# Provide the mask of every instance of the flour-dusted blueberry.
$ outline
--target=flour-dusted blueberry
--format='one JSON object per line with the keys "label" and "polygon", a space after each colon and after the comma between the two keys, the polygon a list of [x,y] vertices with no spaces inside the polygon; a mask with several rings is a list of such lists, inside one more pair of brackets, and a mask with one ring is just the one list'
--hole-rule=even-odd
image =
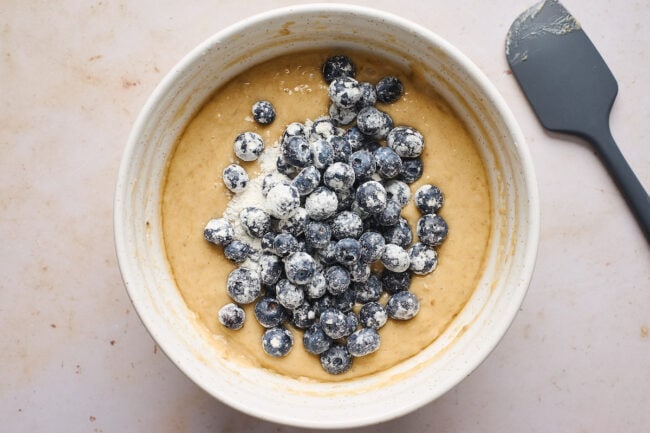
{"label": "flour-dusted blueberry", "polygon": [[336,263],[336,247],[337,241],[330,241],[325,247],[319,250],[318,255],[320,262],[326,265],[331,265]]}
{"label": "flour-dusted blueberry", "polygon": [[223,246],[226,245],[232,241],[234,236],[234,228],[228,220],[224,218],[216,218],[208,221],[204,229],[204,237],[207,241],[219,246]]}
{"label": "flour-dusted blueberry", "polygon": [[352,358],[346,346],[336,343],[320,355],[320,360],[322,368],[327,372],[334,375],[342,374],[350,369],[352,365]]}
{"label": "flour-dusted blueberry", "polygon": [[424,214],[435,214],[441,209],[444,203],[444,197],[442,192],[436,185],[426,184],[417,189],[414,195],[414,200],[417,208]]}
{"label": "flour-dusted blueberry", "polygon": [[248,185],[249,179],[248,175],[244,168],[237,164],[230,164],[223,170],[222,177],[225,185],[230,191],[234,193],[238,193],[244,191]]}
{"label": "flour-dusted blueberry", "polygon": [[358,240],[351,238],[345,238],[338,241],[336,245],[335,252],[336,258],[338,263],[345,265],[351,265],[358,262],[360,257],[361,252],[361,248]]}
{"label": "flour-dusted blueberry", "polygon": [[296,167],[292,165],[284,158],[282,154],[279,154],[276,160],[276,165],[277,171],[281,174],[288,176],[292,176],[297,172]]}
{"label": "flour-dusted blueberry", "polygon": [[374,231],[366,231],[360,236],[359,240],[361,248],[361,252],[360,261],[367,263],[372,263],[380,259],[385,247],[385,240],[382,234]]}
{"label": "flour-dusted blueberry", "polygon": [[280,219],[286,219],[293,215],[300,204],[300,196],[297,188],[291,185],[277,184],[269,190],[266,199],[266,208],[271,216]]}
{"label": "flour-dusted blueberry", "polygon": [[376,86],[377,98],[378,101],[386,104],[396,102],[402,95],[404,91],[402,82],[397,77],[393,76],[386,76],[379,81]]}
{"label": "flour-dusted blueberry", "polygon": [[371,153],[366,150],[358,150],[350,155],[349,162],[353,169],[355,174],[355,180],[358,182],[363,182],[371,179],[377,168],[375,159],[372,153]]}
{"label": "flour-dusted blueberry", "polygon": [[358,103],[362,96],[362,91],[357,80],[349,76],[347,77],[342,77],[334,79],[329,85],[328,90],[329,97],[332,103],[344,108],[352,108]]}
{"label": "flour-dusted blueberry", "polygon": [[225,327],[232,330],[238,330],[242,328],[244,324],[245,320],[245,312],[242,308],[237,305],[233,303],[230,303],[225,305],[219,310],[218,315],[218,319],[221,324]]}
{"label": "flour-dusted blueberry", "polygon": [[347,331],[346,314],[339,310],[332,308],[328,308],[320,314],[320,320],[319,322],[325,334],[333,339],[338,339],[344,337]]}
{"label": "flour-dusted blueberry", "polygon": [[227,279],[226,286],[228,295],[236,302],[240,304],[251,304],[261,293],[261,283],[259,275],[256,271],[246,268],[237,268],[230,273]]}
{"label": "flour-dusted blueberry", "polygon": [[337,309],[345,313],[352,311],[355,303],[355,294],[353,289],[349,288],[342,293],[337,295],[331,295],[330,304],[332,307]]}
{"label": "flour-dusted blueberry", "polygon": [[295,136],[299,136],[305,138],[309,138],[311,134],[311,128],[303,123],[298,122],[294,122],[287,125],[285,129],[281,138],[280,143],[283,144],[288,141],[288,139]]}
{"label": "flour-dusted blueberry", "polygon": [[311,165],[302,169],[293,179],[291,184],[296,188],[301,196],[305,196],[313,192],[320,183],[321,176],[320,172],[315,166]]}
{"label": "flour-dusted blueberry", "polygon": [[263,350],[268,354],[274,357],[283,357],[288,354],[293,346],[293,336],[290,330],[281,327],[275,327],[266,330],[263,335],[262,342]]}
{"label": "flour-dusted blueberry", "polygon": [[300,251],[300,246],[298,241],[295,236],[287,232],[283,232],[276,235],[274,239],[273,245],[273,249],[274,253],[282,257],[286,257],[290,254]]}
{"label": "flour-dusted blueberry", "polygon": [[358,112],[357,119],[357,127],[362,133],[376,140],[382,140],[386,138],[389,132],[395,124],[389,114],[379,110],[374,107],[365,107]]}
{"label": "flour-dusted blueberry", "polygon": [[346,313],[346,337],[356,331],[359,326],[359,320],[358,316],[355,312],[351,311],[350,311]]}
{"label": "flour-dusted blueberry", "polygon": [[320,271],[316,271],[313,276],[311,280],[304,288],[305,296],[309,299],[318,299],[327,293],[327,280],[324,274]]}
{"label": "flour-dusted blueberry", "polygon": [[401,207],[398,203],[394,201],[389,199],[384,210],[375,216],[377,223],[381,226],[392,226],[398,223],[401,215]]}
{"label": "flour-dusted blueberry", "polygon": [[309,141],[312,142],[322,139],[326,140],[333,136],[339,135],[339,129],[334,123],[331,118],[326,117],[322,117],[314,121],[311,127],[311,133],[309,137]]}
{"label": "flour-dusted blueberry", "polygon": [[376,329],[370,328],[363,328],[354,332],[348,337],[347,346],[349,352],[352,356],[357,357],[365,356],[377,351],[380,346],[380,337]]}
{"label": "flour-dusted blueberry", "polygon": [[258,123],[265,125],[272,123],[275,119],[276,115],[275,109],[269,101],[261,100],[254,103],[252,107],[252,113],[254,120]]}
{"label": "flour-dusted blueberry", "polygon": [[404,272],[410,267],[410,259],[407,251],[399,245],[391,244],[387,244],[383,254],[382,253],[381,261],[385,268],[394,272]]}
{"label": "flour-dusted blueberry", "polygon": [[406,291],[401,291],[392,295],[388,300],[386,306],[386,312],[390,318],[400,320],[410,320],[419,312],[420,306],[419,300],[417,298],[412,292]]}
{"label": "flour-dusted blueberry", "polygon": [[366,328],[379,329],[384,326],[388,319],[388,315],[384,306],[375,301],[371,301],[364,304],[359,311],[359,320],[362,327]]}
{"label": "flour-dusted blueberry", "polygon": [[352,288],[355,293],[355,302],[363,304],[373,301],[377,301],[381,296],[383,288],[380,278],[372,272],[365,281],[352,283]]}
{"label": "flour-dusted blueberry", "polygon": [[251,207],[246,207],[240,211],[239,215],[240,221],[245,230],[251,237],[260,238],[269,231],[271,224],[271,220],[269,214],[260,208],[249,206]]}
{"label": "flour-dusted blueberry", "polygon": [[293,326],[299,329],[306,329],[313,325],[317,317],[316,307],[307,302],[305,302],[298,307],[292,310],[291,311],[291,316],[290,321]]}
{"label": "flour-dusted blueberry", "polygon": [[326,83],[331,83],[334,79],[345,76],[354,78],[356,74],[356,69],[354,64],[348,56],[342,55],[335,55],[326,59],[323,65],[322,70],[323,77]]}
{"label": "flour-dusted blueberry", "polygon": [[327,246],[331,239],[332,233],[330,225],[324,222],[316,221],[309,221],[306,227],[305,234],[305,240],[308,246],[312,246],[314,248],[319,249],[323,248]]}
{"label": "flour-dusted blueberry", "polygon": [[312,156],[312,162],[315,167],[321,170],[326,168],[334,162],[334,150],[331,145],[328,141],[324,139],[320,139],[315,141],[310,144]]}
{"label": "flour-dusted blueberry", "polygon": [[350,144],[353,152],[357,151],[362,149],[365,144],[370,140],[369,137],[362,133],[357,126],[353,126],[346,131],[344,135]]}
{"label": "flour-dusted blueberry", "polygon": [[252,252],[252,248],[247,244],[238,240],[234,240],[224,247],[224,256],[229,260],[235,263],[241,263],[245,261],[249,256]]}
{"label": "flour-dusted blueberry", "polygon": [[364,230],[368,229],[371,218],[372,215],[360,207],[359,203],[356,199],[356,191],[354,191],[354,194],[352,194],[353,201],[348,208],[360,217],[364,223]]}
{"label": "flour-dusted blueberry", "polygon": [[397,178],[398,179],[408,184],[411,184],[417,181],[422,176],[424,168],[423,169],[423,164],[420,158],[402,158],[402,169],[400,173]]}
{"label": "flour-dusted blueberry", "polygon": [[315,191],[308,195],[305,201],[305,208],[310,219],[320,221],[327,219],[336,213],[338,205],[338,199],[335,192],[326,187],[318,187]]}
{"label": "flour-dusted blueberry", "polygon": [[302,207],[298,207],[294,213],[289,218],[278,221],[277,225],[277,229],[282,232],[286,232],[291,234],[296,237],[303,234],[309,221],[306,210]]}
{"label": "flour-dusted blueberry", "polygon": [[348,125],[353,122],[356,118],[357,114],[357,110],[354,108],[348,108],[339,106],[335,103],[331,103],[328,110],[329,115],[332,120],[334,124],[339,126]]}
{"label": "flour-dusted blueberry", "polygon": [[402,208],[408,204],[411,196],[411,192],[409,186],[405,182],[398,180],[389,180],[384,183],[384,187],[386,191],[388,199],[394,201],[399,204]]}
{"label": "flour-dusted blueberry", "polygon": [[312,161],[311,148],[307,138],[300,136],[292,136],[282,143],[281,149],[282,153],[282,156],[287,162],[295,167],[302,168],[310,165]]}
{"label": "flour-dusted blueberry", "polygon": [[303,345],[306,351],[315,355],[319,355],[329,349],[332,343],[332,339],[324,333],[323,329],[319,323],[315,323],[308,328],[304,333],[303,338]]}
{"label": "flour-dusted blueberry", "polygon": [[350,144],[344,136],[330,136],[327,140],[331,145],[334,152],[333,157],[335,162],[339,162],[348,163],[350,156],[352,152]]}
{"label": "flour-dusted blueberry", "polygon": [[284,268],[288,280],[297,285],[303,285],[308,283],[313,276],[316,270],[314,260],[312,256],[304,252],[295,252],[287,256],[284,260],[285,267]]}
{"label": "flour-dusted blueberry", "polygon": [[325,277],[327,281],[328,287],[328,292],[334,295],[339,295],[347,290],[351,282],[350,277],[348,270],[343,267],[338,265],[332,265],[325,270]]}
{"label": "flour-dusted blueberry", "polygon": [[410,285],[412,276],[410,272],[395,272],[388,270],[384,270],[381,276],[381,281],[383,289],[389,294],[393,294],[401,291],[408,290]]}
{"label": "flour-dusted blueberry", "polygon": [[376,181],[366,181],[359,186],[356,192],[356,200],[360,208],[369,214],[373,215],[381,212],[386,208],[387,198],[386,192],[382,184]]}
{"label": "flour-dusted blueberry", "polygon": [[330,223],[333,238],[339,240],[345,238],[352,238],[356,239],[360,237],[363,232],[363,221],[357,214],[351,211],[343,211],[333,218]]}
{"label": "flour-dusted blueberry", "polygon": [[366,262],[357,261],[347,266],[350,274],[350,278],[352,282],[362,282],[367,280],[371,274],[371,270],[369,265]]}
{"label": "flour-dusted blueberry", "polygon": [[272,171],[264,176],[262,182],[261,191],[264,197],[266,197],[271,188],[278,184],[283,184],[287,185],[291,184],[292,180],[288,176],[277,171]]}
{"label": "flour-dusted blueberry", "polygon": [[382,146],[374,151],[373,154],[376,160],[377,172],[382,178],[386,179],[395,178],[402,171],[402,159],[390,148]]}
{"label": "flour-dusted blueberry", "polygon": [[397,224],[393,226],[385,227],[382,229],[382,233],[387,244],[391,243],[399,246],[405,248],[409,246],[413,240],[413,235],[410,226],[405,218],[400,217]]}
{"label": "flour-dusted blueberry", "polygon": [[262,253],[258,260],[259,269],[258,270],[262,284],[267,285],[272,285],[276,283],[282,274],[283,268],[283,263],[279,257],[270,253]]}
{"label": "flour-dusted blueberry", "polygon": [[377,101],[377,94],[375,88],[371,83],[367,82],[360,82],[359,87],[361,91],[361,96],[359,100],[355,105],[354,109],[355,108],[357,112],[366,107],[374,106]]}
{"label": "flour-dusted blueberry", "polygon": [[409,269],[412,273],[420,275],[425,275],[430,273],[435,270],[438,260],[437,252],[431,247],[419,242],[417,242],[410,247],[408,251],[410,260],[410,265]]}
{"label": "flour-dusted blueberry", "polygon": [[418,220],[416,229],[420,242],[433,247],[441,245],[448,235],[448,226],[445,220],[440,216],[436,214],[426,214]]}
{"label": "flour-dusted blueberry", "polygon": [[287,279],[280,279],[276,285],[276,299],[282,306],[290,310],[294,309],[301,305],[304,301],[304,292],[302,288],[294,284]]}
{"label": "flour-dusted blueberry", "polygon": [[263,327],[268,328],[276,327],[284,323],[288,317],[288,312],[274,297],[264,296],[257,301],[254,308],[254,313],[257,320]]}
{"label": "flour-dusted blueberry", "polygon": [[264,143],[262,137],[258,134],[250,131],[239,134],[234,141],[234,150],[237,157],[244,161],[254,161],[260,156],[264,148]]}
{"label": "flour-dusted blueberry", "polygon": [[353,185],[355,180],[355,176],[353,168],[349,164],[341,162],[333,162],[325,171],[323,175],[323,183],[333,191],[338,191],[349,190]]}
{"label": "flour-dusted blueberry", "polygon": [[424,148],[424,137],[419,131],[414,128],[407,126],[395,126],[389,133],[386,140],[387,146],[396,152],[401,158],[414,158],[420,156]]}
{"label": "flour-dusted blueberry", "polygon": [[274,246],[273,245],[275,238],[276,234],[273,232],[266,232],[262,237],[260,242],[261,250],[264,253],[273,253],[275,254]]}

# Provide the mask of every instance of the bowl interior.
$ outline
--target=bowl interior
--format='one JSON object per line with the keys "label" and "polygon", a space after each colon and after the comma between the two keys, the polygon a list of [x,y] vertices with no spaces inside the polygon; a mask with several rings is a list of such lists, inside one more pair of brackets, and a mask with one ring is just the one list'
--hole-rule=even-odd
{"label": "bowl interior", "polygon": [[[532,166],[518,126],[497,92],[477,68],[454,48],[431,32],[394,16],[367,9],[340,5],[314,5],[283,9],[249,19],[217,34],[194,50],[169,73],[144,107],[131,135],[119,176],[115,207],[116,245],[120,267],[129,294],[147,329],[172,361],[202,388],[224,402],[247,413],[273,421],[307,427],[349,427],[382,421],[407,413],[440,396],[469,374],[488,354],[501,338],[518,310],[530,279],[537,245],[538,217],[536,188]],[[458,113],[474,137],[487,166],[493,200],[493,224],[488,262],[481,281],[469,302],[443,334],[423,352],[393,368],[367,378],[337,383],[317,383],[290,379],[259,369],[246,367],[217,353],[207,334],[187,308],[172,279],[165,256],[161,235],[160,196],[167,160],[187,123],[215,90],[244,69],[283,53],[329,47],[338,47],[371,52],[421,72]]]}

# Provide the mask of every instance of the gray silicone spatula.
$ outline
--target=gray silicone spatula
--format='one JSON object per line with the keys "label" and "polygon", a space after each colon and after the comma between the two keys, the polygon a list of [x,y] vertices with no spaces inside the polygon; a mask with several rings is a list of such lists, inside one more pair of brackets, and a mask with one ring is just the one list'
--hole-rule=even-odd
{"label": "gray silicone spatula", "polygon": [[511,69],[542,125],[548,130],[576,135],[591,143],[602,160],[635,215],[646,237],[650,242],[650,198],[622,155],[611,134],[609,126],[610,111],[618,90],[617,82],[604,61],[575,18],[557,0],[547,0],[534,5],[519,16],[511,26],[506,39],[506,56]]}

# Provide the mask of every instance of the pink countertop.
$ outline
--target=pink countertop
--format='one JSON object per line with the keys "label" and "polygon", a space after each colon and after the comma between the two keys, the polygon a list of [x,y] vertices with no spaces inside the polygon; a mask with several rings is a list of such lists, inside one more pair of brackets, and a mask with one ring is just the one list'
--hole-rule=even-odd
{"label": "pink countertop", "polygon": [[[299,2],[269,0],[265,2],[209,1],[96,1],[39,2],[26,0],[4,2],[0,12],[0,185],[1,292],[0,299],[0,430],[7,432],[291,432],[300,430],[271,424],[246,416],[214,400],[179,372],[154,343],[135,314],[121,280],[113,248],[112,203],[119,162],[131,127],[145,100],[167,71],[190,49],[224,27],[254,13]],[[433,30],[465,52],[484,71],[505,97],[524,131],[537,171],[541,201],[541,241],[535,274],[525,302],[504,340],[477,370],[445,396],[410,415],[360,431],[395,432],[650,432],[650,247],[595,154],[582,142],[546,133],[538,123],[509,70],[504,55],[504,38],[511,21],[531,3],[524,1],[373,1],[352,2],[393,12]],[[613,135],[646,189],[650,190],[650,5],[647,1],[565,0],[565,5],[579,20],[619,81],[619,92],[611,117]]]}

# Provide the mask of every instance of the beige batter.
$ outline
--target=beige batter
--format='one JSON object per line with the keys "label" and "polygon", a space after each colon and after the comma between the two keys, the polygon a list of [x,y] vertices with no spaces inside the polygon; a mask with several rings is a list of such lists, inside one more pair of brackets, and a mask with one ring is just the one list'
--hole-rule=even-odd
{"label": "beige batter", "polygon": [[[339,376],[330,375],[321,368],[318,357],[307,353],[302,346],[302,332],[292,328],[295,344],[288,356],[278,359],[268,355],[261,349],[261,337],[264,330],[254,317],[252,305],[246,307],[247,319],[242,330],[232,331],[220,325],[217,319],[218,310],[230,300],[225,289],[226,278],[235,266],[224,258],[222,250],[203,240],[203,228],[209,219],[222,216],[231,194],[221,181],[223,167],[235,161],[233,142],[238,133],[252,130],[263,137],[266,146],[270,146],[280,137],[287,123],[315,119],[327,113],[328,99],[326,87],[319,68],[331,52],[315,52],[281,57],[257,66],[243,73],[221,88],[188,125],[170,160],[162,201],[163,234],[168,259],[179,289],[188,306],[215,337],[215,344],[221,344],[221,352],[242,362],[263,367],[285,375],[326,381],[345,380],[384,370],[416,354],[436,339],[467,302],[481,274],[490,231],[490,198],[485,170],[471,136],[446,103],[423,82],[382,60],[357,53],[349,53],[357,67],[357,80],[375,83],[388,73],[398,76],[404,84],[405,94],[397,103],[376,106],[389,113],[397,124],[416,127],[425,136],[425,149],[422,157],[425,167],[424,176],[410,187],[413,194],[421,184],[430,183],[439,186],[445,195],[445,204],[440,213],[449,223],[449,236],[439,251],[439,265],[431,275],[413,278],[411,290],[421,301],[420,313],[413,319],[404,323],[391,320],[380,330],[381,348],[373,354],[354,360],[351,370]],[[276,108],[277,118],[270,126],[260,126],[253,121],[250,112],[252,104],[261,99],[270,100]],[[403,213],[414,228],[420,212],[409,202]],[[242,164],[253,178],[258,167],[254,162]]]}

